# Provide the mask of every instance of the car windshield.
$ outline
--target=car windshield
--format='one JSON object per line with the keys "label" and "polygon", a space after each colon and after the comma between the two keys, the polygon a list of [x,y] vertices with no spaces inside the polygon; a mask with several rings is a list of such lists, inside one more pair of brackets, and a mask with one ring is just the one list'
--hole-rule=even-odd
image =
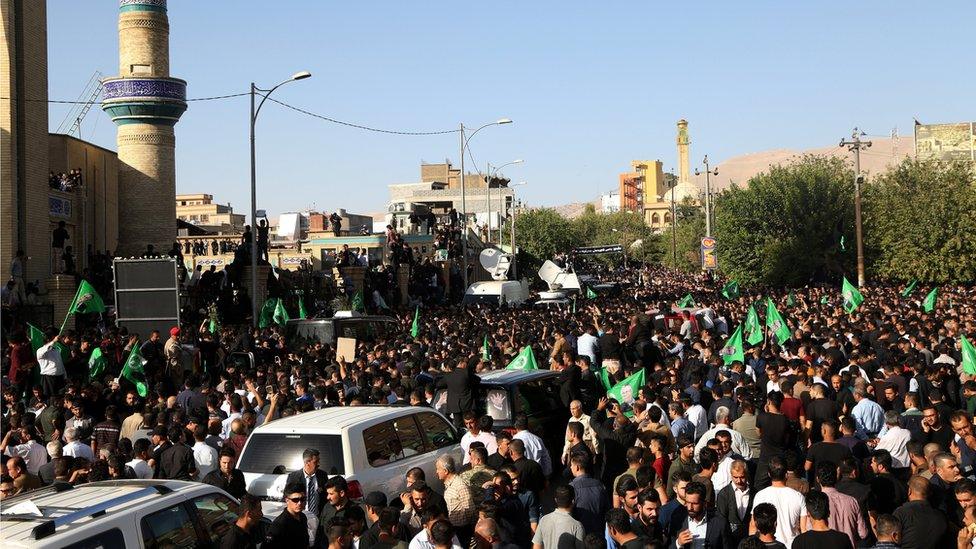
{"label": "car windshield", "polygon": [[346,475],[343,454],[341,436],[333,434],[311,434],[255,433],[250,436],[238,462],[237,467],[244,473],[279,474],[299,470],[303,466],[302,453],[307,448],[317,449],[320,453],[320,469],[331,475]]}

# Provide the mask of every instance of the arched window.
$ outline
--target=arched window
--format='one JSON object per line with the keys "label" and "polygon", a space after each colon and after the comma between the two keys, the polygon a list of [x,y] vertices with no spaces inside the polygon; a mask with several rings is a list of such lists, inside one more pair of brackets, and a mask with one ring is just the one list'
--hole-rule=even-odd
{"label": "arched window", "polygon": [[672,222],[672,218],[670,213],[665,213],[664,215],[664,219],[665,223],[669,223],[668,224]]}
{"label": "arched window", "polygon": [[658,213],[653,213],[652,216],[652,225],[659,225],[660,223],[660,217]]}

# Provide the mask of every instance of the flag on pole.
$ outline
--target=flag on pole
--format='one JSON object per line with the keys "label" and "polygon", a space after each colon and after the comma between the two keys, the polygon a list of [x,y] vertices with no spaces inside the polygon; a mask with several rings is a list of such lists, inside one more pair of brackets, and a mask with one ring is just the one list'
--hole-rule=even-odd
{"label": "flag on pole", "polygon": [[88,361],[89,373],[89,379],[93,381],[99,379],[104,374],[107,363],[107,358],[103,353],[101,347],[96,347],[92,353]]}
{"label": "flag on pole", "polygon": [[415,340],[418,336],[420,331],[419,318],[419,305],[415,310],[415,314],[412,323],[410,333]]}
{"label": "flag on pole", "polygon": [[918,284],[918,279],[914,279],[901,291],[900,295],[903,297],[907,297],[911,295],[915,290]]}
{"label": "flag on pole", "polygon": [[218,333],[219,329],[219,324],[215,318],[211,318],[209,322],[208,328],[210,333],[215,335]]}
{"label": "flag on pole", "polygon": [[276,305],[275,310],[273,314],[273,321],[277,324],[284,326],[287,322],[289,320],[289,316],[285,307],[284,303],[284,299],[278,299]]}
{"label": "flag on pole", "polygon": [[786,305],[788,307],[794,307],[795,305],[795,294],[792,290],[788,295]]}
{"label": "flag on pole", "polygon": [[829,304],[829,298],[827,295],[823,295],[820,301],[820,303],[825,305]]}
{"label": "flag on pole", "polygon": [[976,347],[963,335],[961,335],[961,344],[962,366],[964,372],[970,375],[976,375]]}
{"label": "flag on pole", "polygon": [[696,305],[695,301],[692,295],[689,293],[679,301],[678,304],[679,307],[684,308],[695,307]]}
{"label": "flag on pole", "polygon": [[351,309],[354,311],[365,311],[364,298],[362,288],[354,294],[351,304]]}
{"label": "flag on pole", "polygon": [[621,408],[626,416],[631,417],[634,415],[632,408],[633,404],[640,394],[640,390],[645,384],[645,370],[641,367],[637,372],[622,380],[607,391],[607,396],[616,400],[620,404]]}
{"label": "flag on pole", "polygon": [[842,291],[843,309],[849,314],[853,313],[863,301],[863,297],[857,288],[844,277],[843,280]]}
{"label": "flag on pole", "polygon": [[300,319],[307,319],[307,312],[304,300],[300,295],[298,301],[299,306],[299,310],[298,314]]}
{"label": "flag on pole", "polygon": [[750,345],[755,345],[763,341],[764,338],[758,316],[756,311],[754,305],[750,305],[745,324],[746,339]]}
{"label": "flag on pole", "polygon": [[268,298],[264,304],[259,314],[259,322],[258,324],[259,328],[268,328],[274,321],[275,311],[276,313],[278,298]]}
{"label": "flag on pole", "polygon": [[727,341],[725,346],[721,349],[720,354],[726,367],[736,361],[743,362],[745,361],[743,345],[743,326],[740,324]]}
{"label": "flag on pole", "polygon": [[602,368],[599,375],[600,379],[605,391],[609,391],[611,387],[609,380],[609,373],[606,368]]}
{"label": "flag on pole", "polygon": [[938,287],[934,287],[927,295],[924,300],[923,304],[924,312],[929,313],[935,309],[938,297]]}
{"label": "flag on pole", "polygon": [[89,283],[83,279],[78,288],[75,296],[69,307],[68,314],[103,313],[106,309],[103,300]]}
{"label": "flag on pole", "polygon": [[594,299],[598,297],[598,294],[595,292],[589,287],[587,287],[586,292],[586,298],[589,299]]}
{"label": "flag on pole", "polygon": [[733,300],[738,299],[740,295],[740,290],[738,282],[733,279],[722,288],[721,293],[726,299]]}
{"label": "flag on pole", "polygon": [[482,353],[482,360],[487,361],[491,360],[491,355],[488,340],[487,334],[483,338]]}
{"label": "flag on pole", "polygon": [[539,369],[531,346],[525,346],[520,352],[506,367],[507,370],[535,370]]}
{"label": "flag on pole", "polygon": [[771,299],[767,297],[767,303],[766,326],[776,339],[778,344],[782,345],[790,339],[790,331],[785,321],[782,317]]}
{"label": "flag on pole", "polygon": [[46,343],[46,338],[44,332],[32,324],[28,323],[28,331],[33,355],[36,356],[37,350]]}
{"label": "flag on pole", "polygon": [[121,372],[121,376],[135,385],[138,394],[144,398],[148,395],[148,388],[144,369],[145,359],[141,356],[140,345],[135,344],[130,352]]}

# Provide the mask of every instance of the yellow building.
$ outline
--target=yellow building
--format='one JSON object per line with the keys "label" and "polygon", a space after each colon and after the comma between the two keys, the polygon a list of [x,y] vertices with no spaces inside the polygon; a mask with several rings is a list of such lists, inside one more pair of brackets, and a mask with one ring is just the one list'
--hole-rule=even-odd
{"label": "yellow building", "polygon": [[642,181],[642,213],[646,224],[657,231],[671,224],[671,209],[669,189],[666,184],[665,175],[663,171],[663,163],[659,160],[633,160],[631,165]]}
{"label": "yellow building", "polygon": [[230,205],[217,204],[213,202],[213,196],[209,194],[177,194],[176,199],[176,213],[177,219],[197,226],[209,232],[238,234],[242,233],[245,223],[245,216],[241,214],[235,214]]}

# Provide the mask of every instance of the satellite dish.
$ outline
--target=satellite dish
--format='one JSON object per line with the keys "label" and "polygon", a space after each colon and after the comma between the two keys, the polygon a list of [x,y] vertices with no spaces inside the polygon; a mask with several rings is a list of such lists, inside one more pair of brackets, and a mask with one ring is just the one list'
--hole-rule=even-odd
{"label": "satellite dish", "polygon": [[556,291],[562,290],[567,291],[580,291],[580,283],[574,271],[562,269],[550,260],[547,260],[542,266],[538,272],[541,279],[545,281],[551,290]]}
{"label": "satellite dish", "polygon": [[511,254],[506,254],[495,248],[485,248],[479,255],[479,261],[481,265],[491,276],[493,280],[507,280],[512,258]]}

